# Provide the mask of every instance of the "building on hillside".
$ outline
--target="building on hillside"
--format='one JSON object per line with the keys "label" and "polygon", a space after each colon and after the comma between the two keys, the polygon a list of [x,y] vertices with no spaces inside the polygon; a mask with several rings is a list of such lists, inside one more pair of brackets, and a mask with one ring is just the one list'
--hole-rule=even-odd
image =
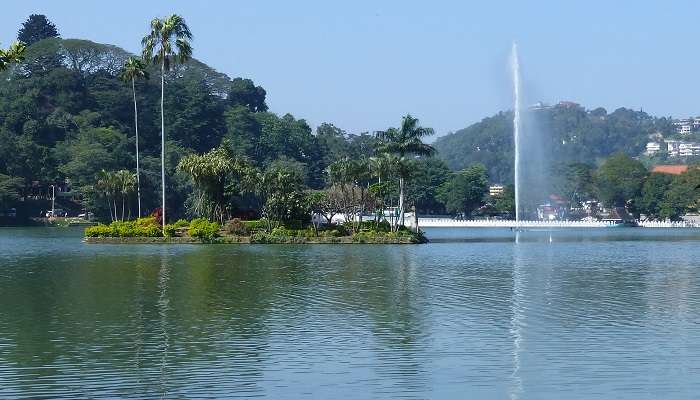
{"label": "building on hillside", "polygon": [[560,101],[558,104],[558,106],[566,108],[576,108],[580,106],[578,103],[570,101]]}
{"label": "building on hillside", "polygon": [[551,108],[551,106],[545,103],[540,101],[530,106],[529,105],[529,109],[534,111],[541,110],[546,110]]}
{"label": "building on hillside", "polygon": [[674,175],[678,175],[683,173],[687,171],[689,167],[688,165],[654,165],[651,170],[652,173],[661,173]]}
{"label": "building on hillside", "polygon": [[645,155],[649,156],[653,156],[655,155],[661,151],[661,143],[657,142],[648,142],[646,146]]}
{"label": "building on hillside", "polygon": [[503,194],[505,189],[503,185],[497,184],[489,186],[489,194],[492,198],[493,197],[499,196]]}
{"label": "building on hillside", "polygon": [[680,145],[682,142],[678,140],[666,140],[667,149],[667,153],[669,157],[679,157],[680,155]]}
{"label": "building on hillside", "polygon": [[679,156],[681,157],[700,156],[700,144],[693,142],[681,142],[679,145]]}

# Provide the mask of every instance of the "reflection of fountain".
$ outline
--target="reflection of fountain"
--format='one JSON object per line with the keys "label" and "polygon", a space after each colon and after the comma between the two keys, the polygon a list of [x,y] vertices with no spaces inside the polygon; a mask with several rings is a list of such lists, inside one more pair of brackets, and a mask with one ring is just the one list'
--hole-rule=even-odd
{"label": "reflection of fountain", "polygon": [[520,143],[521,130],[520,99],[520,78],[519,63],[516,43],[514,41],[512,48],[511,63],[513,78],[514,100],[514,118],[513,123],[514,127],[513,131],[514,139],[514,176],[515,198],[515,210],[516,228],[519,228],[520,214],[520,188],[521,184],[520,179],[520,152],[521,148]]}

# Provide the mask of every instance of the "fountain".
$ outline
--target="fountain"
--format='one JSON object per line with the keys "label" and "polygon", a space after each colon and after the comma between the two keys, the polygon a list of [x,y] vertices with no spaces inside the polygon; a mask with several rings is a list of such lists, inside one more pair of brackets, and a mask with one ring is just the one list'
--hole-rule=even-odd
{"label": "fountain", "polygon": [[514,118],[513,122],[514,128],[513,132],[514,136],[514,177],[515,199],[515,210],[516,230],[520,228],[520,180],[520,138],[521,134],[520,85],[520,78],[519,63],[516,43],[514,41],[512,48],[511,61],[511,65],[513,77],[514,101]]}

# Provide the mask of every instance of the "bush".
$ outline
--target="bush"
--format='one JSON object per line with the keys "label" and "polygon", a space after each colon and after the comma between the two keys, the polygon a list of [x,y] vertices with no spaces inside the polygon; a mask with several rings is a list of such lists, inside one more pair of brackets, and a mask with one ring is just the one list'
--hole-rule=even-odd
{"label": "bush", "polygon": [[220,225],[216,222],[210,222],[205,219],[199,218],[191,221],[189,225],[189,229],[188,234],[192,237],[198,238],[202,240],[211,240],[218,236]]}
{"label": "bush", "polygon": [[229,234],[234,235],[241,236],[245,236],[250,233],[250,229],[238,218],[234,218],[226,223],[224,227],[224,231]]}
{"label": "bush", "polygon": [[178,227],[174,224],[166,224],[163,231],[163,235],[166,237],[172,237],[176,236]]}
{"label": "bush", "polygon": [[182,228],[187,227],[189,226],[189,222],[183,219],[180,219],[175,222],[176,223],[171,224],[176,228]]}
{"label": "bush", "polygon": [[100,225],[89,227],[85,230],[85,235],[89,237],[159,237],[163,235],[159,227],[152,218],[143,218],[135,221],[115,221],[108,225]]}
{"label": "bush", "polygon": [[86,227],[85,232],[85,237],[109,237],[113,236],[112,234],[112,230],[109,225],[99,224],[95,226]]}
{"label": "bush", "polygon": [[267,221],[261,219],[259,220],[241,221],[249,232],[260,231],[265,230],[267,227]]}

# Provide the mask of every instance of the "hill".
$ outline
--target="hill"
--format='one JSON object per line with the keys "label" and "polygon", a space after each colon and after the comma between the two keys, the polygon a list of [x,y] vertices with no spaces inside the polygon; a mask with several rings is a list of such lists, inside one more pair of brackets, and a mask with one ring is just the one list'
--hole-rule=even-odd
{"label": "hill", "polygon": [[[588,110],[574,103],[562,102],[555,106],[527,110],[525,114],[525,127],[524,132],[526,145],[530,145],[529,151],[540,152],[544,159],[549,160],[549,168],[557,169],[561,165],[574,163],[599,164],[602,159],[617,152],[623,152],[631,156],[637,156],[642,152],[649,136],[658,132],[666,136],[675,133],[670,119],[653,117],[642,111],[620,108],[611,113],[602,108]],[[454,170],[460,170],[474,163],[481,163],[486,166],[492,182],[512,183],[513,179],[513,112],[501,112],[477,123],[451,134],[438,138],[435,143],[439,156]]]}

